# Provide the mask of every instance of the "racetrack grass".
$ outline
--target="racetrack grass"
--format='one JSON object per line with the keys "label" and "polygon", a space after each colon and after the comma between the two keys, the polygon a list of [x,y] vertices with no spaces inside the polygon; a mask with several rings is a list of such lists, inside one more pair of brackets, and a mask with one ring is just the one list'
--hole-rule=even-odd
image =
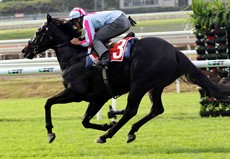
{"label": "racetrack grass", "polygon": [[21,29],[5,30],[0,30],[0,40],[4,40],[17,39],[23,39],[32,38],[32,37],[34,34],[38,29],[39,28],[27,28],[25,29]]}
{"label": "racetrack grass", "polygon": [[[0,76],[0,99],[7,98],[11,98],[9,99],[16,98],[45,98],[53,96],[61,92],[64,88],[62,83],[61,76],[57,74],[49,74],[51,75],[45,74],[47,75],[35,75],[13,76],[15,75],[9,76]],[[183,92],[197,92],[197,86],[195,85],[187,84],[181,80],[180,81],[180,91]],[[166,92],[176,92],[176,82],[175,82],[170,85],[163,90]]]}
{"label": "racetrack grass", "polygon": [[[93,142],[95,138],[105,133],[103,132],[84,128],[81,124],[81,119],[88,104],[84,102],[53,106],[52,110],[54,129],[53,129],[57,136],[56,140],[52,144],[48,144],[46,136],[46,132],[44,118],[44,110],[43,106],[46,100],[45,98],[10,99],[1,99],[0,104],[0,158],[5,159],[59,159],[154,159],[225,159],[230,158],[230,140],[229,136],[230,130],[230,121],[228,117],[208,118],[201,118],[199,115],[199,95],[196,91],[195,93],[163,93],[163,102],[165,106],[165,113],[154,119],[142,127],[137,134],[137,139],[132,143],[126,145],[126,136],[132,124],[146,114],[150,107],[150,103],[146,95],[143,99],[137,115],[126,124],[112,139],[108,139],[106,144],[101,145]],[[91,122],[103,123],[108,122],[107,115],[109,101],[104,107],[102,111],[102,120],[98,121],[95,117]],[[121,109],[125,107],[127,94],[117,99],[117,109]]]}

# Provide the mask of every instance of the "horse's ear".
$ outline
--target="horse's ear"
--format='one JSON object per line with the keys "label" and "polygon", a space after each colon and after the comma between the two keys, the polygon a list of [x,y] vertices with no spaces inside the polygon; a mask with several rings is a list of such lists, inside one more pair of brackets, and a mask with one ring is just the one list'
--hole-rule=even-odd
{"label": "horse's ear", "polygon": [[50,14],[48,12],[47,15],[47,23],[50,23],[52,20],[52,18]]}

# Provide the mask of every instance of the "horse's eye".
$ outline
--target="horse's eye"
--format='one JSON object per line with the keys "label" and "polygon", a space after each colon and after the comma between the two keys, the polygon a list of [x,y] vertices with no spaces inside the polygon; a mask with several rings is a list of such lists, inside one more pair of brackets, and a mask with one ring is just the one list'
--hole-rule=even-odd
{"label": "horse's eye", "polygon": [[36,35],[39,35],[42,31],[42,29],[40,27],[36,33]]}

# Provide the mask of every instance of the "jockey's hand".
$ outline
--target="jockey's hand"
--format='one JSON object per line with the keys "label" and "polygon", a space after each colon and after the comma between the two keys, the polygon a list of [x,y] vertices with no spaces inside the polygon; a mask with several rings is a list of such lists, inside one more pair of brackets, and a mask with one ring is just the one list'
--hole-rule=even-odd
{"label": "jockey's hand", "polygon": [[80,42],[79,38],[73,38],[70,42],[72,43],[70,44],[79,45],[81,44],[81,40]]}

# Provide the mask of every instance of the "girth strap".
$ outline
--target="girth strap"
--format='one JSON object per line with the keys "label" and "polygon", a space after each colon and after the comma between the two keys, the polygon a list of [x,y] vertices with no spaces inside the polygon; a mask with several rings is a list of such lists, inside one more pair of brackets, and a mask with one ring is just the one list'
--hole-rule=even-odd
{"label": "girth strap", "polygon": [[117,96],[113,95],[111,88],[110,89],[109,84],[107,76],[107,71],[108,67],[102,67],[102,75],[104,82],[107,87],[109,91],[112,96],[112,98],[116,99],[120,96],[119,95]]}

